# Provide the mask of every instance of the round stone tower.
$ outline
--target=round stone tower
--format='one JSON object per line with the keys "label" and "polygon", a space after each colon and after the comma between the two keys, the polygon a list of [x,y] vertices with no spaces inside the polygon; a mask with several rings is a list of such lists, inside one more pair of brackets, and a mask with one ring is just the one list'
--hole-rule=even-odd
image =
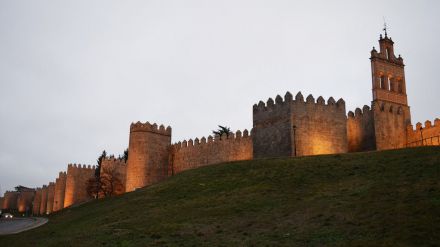
{"label": "round stone tower", "polygon": [[162,124],[159,128],[157,124],[143,123],[137,122],[130,125],[129,150],[126,175],[126,192],[130,192],[138,188],[146,186],[164,180],[168,175],[168,168],[171,139],[171,127],[165,128]]}

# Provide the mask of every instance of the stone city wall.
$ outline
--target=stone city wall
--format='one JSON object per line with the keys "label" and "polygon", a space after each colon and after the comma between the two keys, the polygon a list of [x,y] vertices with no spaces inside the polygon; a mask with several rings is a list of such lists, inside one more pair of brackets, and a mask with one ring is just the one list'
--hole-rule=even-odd
{"label": "stone city wall", "polygon": [[3,205],[2,209],[17,210],[17,204],[19,193],[15,191],[6,191],[4,194]]}
{"label": "stone city wall", "polygon": [[47,197],[46,212],[49,214],[53,212],[53,206],[55,190],[55,184],[54,182],[50,182],[47,189]]}
{"label": "stone city wall", "polygon": [[67,174],[65,191],[64,202],[64,208],[71,206],[71,205],[87,201],[92,198],[87,194],[87,181],[94,177],[95,170],[95,166],[75,164],[68,164]]}
{"label": "stone city wall", "polygon": [[331,96],[326,103],[323,97],[319,96],[316,102],[313,96],[309,95],[304,102],[304,96],[299,92],[293,101],[291,93],[287,92],[283,99],[279,94],[273,101],[270,97],[266,104],[261,101],[253,106],[253,146],[254,158],[272,157],[300,156],[321,154],[342,153],[347,152],[348,148],[347,139],[347,118],[345,114],[345,103],[341,98],[336,102]]}
{"label": "stone city wall", "polygon": [[374,122],[376,145],[377,150],[382,150],[402,148],[406,146],[406,134],[407,126],[406,122],[408,117],[406,112],[409,112],[409,108],[395,104],[391,103],[375,102],[373,105],[374,118]]}
{"label": "stone city wall", "polygon": [[325,154],[345,153],[348,151],[347,132],[347,119],[345,111],[345,103],[343,99],[339,99],[336,103],[332,96],[326,102],[322,96],[318,97],[316,102],[312,95],[309,95],[304,103],[301,93],[299,93],[291,103],[292,105],[291,110],[292,124],[296,126],[295,141],[292,141],[292,151],[296,143],[298,156]]}
{"label": "stone city wall", "polygon": [[208,136],[208,138],[202,137],[201,139],[195,138],[193,142],[192,138],[188,141],[185,140],[176,144],[172,145],[169,170],[170,175],[178,173],[186,170],[208,165],[224,162],[242,160],[250,160],[253,156],[253,152],[252,139],[249,135],[248,131],[244,130],[242,135],[241,131],[237,131],[235,135],[231,133],[228,138],[225,133],[222,137],[218,136],[214,138],[212,136]]}
{"label": "stone city wall", "polygon": [[36,191],[35,196],[33,202],[33,207],[32,211],[33,215],[39,215],[40,213],[40,206],[41,202],[42,190],[41,188],[37,188]]}
{"label": "stone city wall", "polygon": [[171,126],[166,128],[162,125],[152,124],[148,122],[144,123],[137,122],[130,125],[129,148],[129,153],[126,172],[126,191],[129,192],[141,187],[144,187],[161,181],[168,177],[168,170],[169,154],[171,142]]}
{"label": "stone city wall", "polygon": [[67,177],[67,173],[65,172],[60,172],[58,178],[56,179],[54,191],[53,211],[54,212],[58,211],[64,208],[64,200],[66,184]]}
{"label": "stone city wall", "polygon": [[350,111],[348,114],[347,123],[348,152],[357,152],[375,150],[376,146],[375,135],[374,129],[373,112],[369,106],[365,105],[362,110],[360,108],[356,108],[355,112]]}
{"label": "stone city wall", "polygon": [[278,95],[275,99],[275,103],[270,97],[266,104],[262,101],[253,105],[253,127],[252,131],[253,149],[253,158],[278,157],[286,157],[293,156],[292,151],[292,128],[293,126],[291,116],[291,108],[292,96],[289,91],[285,95],[284,100]]}
{"label": "stone city wall", "polygon": [[28,190],[20,191],[18,197],[17,201],[18,211],[20,213],[31,213],[33,208],[33,202],[35,195],[35,191],[34,189],[30,189]]}
{"label": "stone city wall", "polygon": [[425,121],[424,127],[421,122],[417,123],[414,130],[412,125],[409,125],[407,129],[407,146],[410,147],[420,146],[435,145],[440,145],[440,118],[435,118],[433,126],[431,121]]}
{"label": "stone city wall", "polygon": [[44,185],[42,187],[41,197],[40,210],[40,215],[44,215],[46,214],[47,198],[47,187],[48,186]]}
{"label": "stone city wall", "polygon": [[111,182],[108,180],[113,180],[113,182],[119,181],[117,182],[119,183],[115,183],[115,188],[113,188],[113,192],[116,196],[125,192],[126,182],[126,176],[127,164],[124,159],[109,158],[105,158],[101,160],[101,165],[100,176],[105,178],[107,178],[103,180],[106,182]]}

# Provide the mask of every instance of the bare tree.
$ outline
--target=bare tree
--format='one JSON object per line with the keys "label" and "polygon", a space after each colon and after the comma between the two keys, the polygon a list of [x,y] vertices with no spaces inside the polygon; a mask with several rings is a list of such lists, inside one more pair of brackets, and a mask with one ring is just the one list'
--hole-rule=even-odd
{"label": "bare tree", "polygon": [[100,185],[99,181],[99,177],[94,177],[87,180],[86,191],[87,189],[87,194],[92,197],[96,199],[97,197],[98,199]]}
{"label": "bare tree", "polygon": [[104,196],[105,197],[122,194],[124,192],[124,188],[122,182],[119,178],[120,174],[115,166],[111,166],[109,167],[103,167],[103,168],[100,179],[101,186],[100,191]]}

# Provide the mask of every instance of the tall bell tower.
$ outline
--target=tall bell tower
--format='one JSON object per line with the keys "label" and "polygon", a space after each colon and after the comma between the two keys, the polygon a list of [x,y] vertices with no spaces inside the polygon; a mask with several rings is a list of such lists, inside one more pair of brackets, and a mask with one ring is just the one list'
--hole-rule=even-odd
{"label": "tall bell tower", "polygon": [[403,58],[399,55],[397,58],[394,53],[394,43],[391,38],[389,38],[385,30],[385,38],[380,34],[379,45],[380,49],[378,53],[375,48],[371,52],[371,56],[372,80],[373,100],[385,101],[407,106],[408,105],[406,91],[406,87]]}
{"label": "tall bell tower", "polygon": [[373,47],[371,54],[372,91],[373,97],[372,106],[374,113],[374,124],[376,140],[376,146],[377,150],[400,148],[405,146],[407,142],[406,131],[407,125],[411,125],[411,120],[410,109],[408,105],[406,90],[406,84],[403,59],[400,55],[396,57],[394,51],[394,41],[388,36],[386,26],[384,29],[385,33],[384,36],[380,35],[379,44],[379,52]]}

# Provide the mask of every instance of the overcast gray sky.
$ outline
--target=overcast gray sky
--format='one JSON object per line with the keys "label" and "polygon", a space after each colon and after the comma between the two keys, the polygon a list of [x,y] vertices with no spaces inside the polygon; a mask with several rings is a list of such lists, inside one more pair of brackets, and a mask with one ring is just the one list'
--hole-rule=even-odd
{"label": "overcast gray sky", "polygon": [[440,1],[352,1],[259,1],[255,0],[237,1],[179,1],[108,1],[42,1],[0,0],[0,181],[2,192],[19,184],[27,186],[40,186],[54,180],[60,171],[66,170],[67,163],[94,164],[97,157],[103,149],[118,155],[128,146],[129,126],[132,121],[148,121],[173,126],[173,142],[208,135],[219,124],[230,126],[234,130],[252,127],[252,104],[289,91],[293,94],[300,90],[306,95],[342,98],[347,102],[347,111],[371,102],[371,86],[369,52],[375,46],[382,28],[384,15],[388,23],[390,35],[395,42],[395,54],[402,54],[406,67],[407,92],[414,122],[440,117],[439,101],[440,15]]}

